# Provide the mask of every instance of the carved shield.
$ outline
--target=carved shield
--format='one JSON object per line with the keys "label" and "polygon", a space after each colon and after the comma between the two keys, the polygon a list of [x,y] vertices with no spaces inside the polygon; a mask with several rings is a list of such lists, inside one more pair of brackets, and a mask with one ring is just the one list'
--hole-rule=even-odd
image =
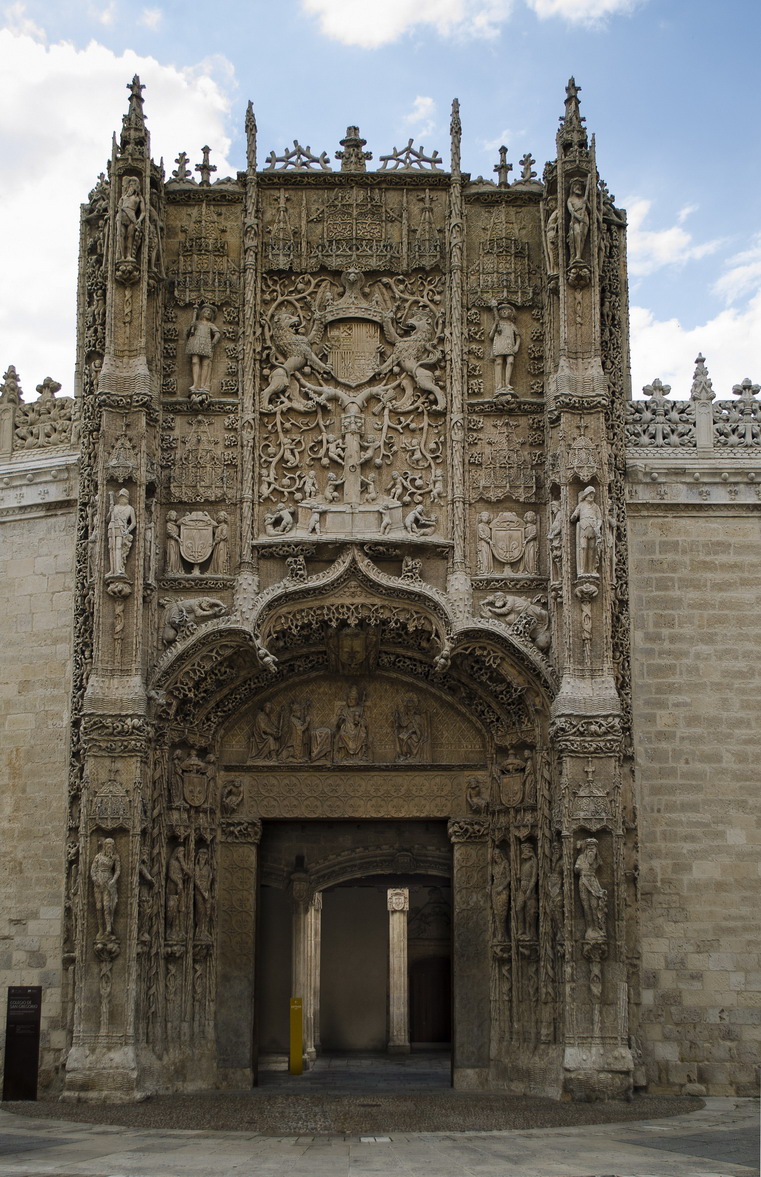
{"label": "carved shield", "polygon": [[205,803],[207,794],[208,780],[205,774],[189,772],[183,772],[183,795],[188,805],[195,807],[199,807]]}
{"label": "carved shield", "polygon": [[503,764],[500,770],[499,785],[501,805],[510,808],[520,805],[523,799],[523,774],[524,766],[522,762],[511,758]]}
{"label": "carved shield", "polygon": [[360,385],[370,378],[378,368],[381,354],[380,328],[376,322],[360,319],[341,319],[333,322],[328,326],[326,337],[328,356],[328,362],[337,378],[343,383],[353,387]]}
{"label": "carved shield", "polygon": [[518,562],[522,556],[524,548],[524,524],[515,514],[506,512],[498,514],[492,524],[492,545],[494,554],[501,562],[511,564]]}
{"label": "carved shield", "polygon": [[183,557],[189,562],[197,565],[209,558],[212,552],[214,536],[214,522],[209,515],[204,512],[193,512],[183,518],[180,522],[180,550]]}

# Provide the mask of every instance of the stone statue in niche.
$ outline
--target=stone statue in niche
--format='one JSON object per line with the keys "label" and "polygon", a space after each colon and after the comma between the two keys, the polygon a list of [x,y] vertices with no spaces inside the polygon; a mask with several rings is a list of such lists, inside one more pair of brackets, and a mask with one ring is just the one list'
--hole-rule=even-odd
{"label": "stone statue in niche", "polygon": [[510,871],[509,862],[501,845],[494,846],[492,866],[492,906],[494,917],[494,928],[496,941],[505,941],[508,937],[508,925],[510,898]]}
{"label": "stone statue in niche", "polygon": [[301,700],[292,700],[287,706],[282,724],[282,734],[279,747],[279,756],[282,761],[303,762],[310,760],[310,710],[308,702]]}
{"label": "stone statue in niche", "polygon": [[195,306],[193,319],[186,332],[186,354],[191,360],[192,381],[189,393],[210,392],[210,383],[212,360],[215,349],[221,337],[221,333],[215,325],[216,308],[208,303],[199,308]]}
{"label": "stone statue in niche", "polygon": [[583,255],[590,228],[589,196],[591,173],[587,177],[586,184],[580,179],[572,180],[566,205],[569,219],[567,234],[570,264],[573,265],[583,261]]}
{"label": "stone statue in niche", "polygon": [[524,805],[536,805],[536,775],[534,763],[534,755],[532,749],[527,749],[524,755],[524,763],[522,785],[522,801]]}
{"label": "stone statue in niche", "polygon": [[606,938],[607,891],[600,884],[597,873],[601,865],[598,840],[593,837],[577,842],[578,855],[574,868],[578,878],[579,895],[585,919],[585,941],[600,941]]}
{"label": "stone statue in niche", "polygon": [[253,728],[250,753],[253,759],[260,760],[276,760],[278,755],[281,735],[280,718],[275,711],[274,705],[271,701],[267,701],[256,715]]}
{"label": "stone statue in niche", "polygon": [[414,696],[406,695],[394,713],[394,728],[397,748],[396,757],[397,762],[408,762],[427,758],[429,725],[428,716]]}
{"label": "stone statue in niche", "polygon": [[134,261],[137,257],[142,239],[145,214],[145,207],[138,178],[133,176],[125,176],[122,182],[122,191],[117,205],[116,220],[117,261]]}
{"label": "stone statue in niche", "polygon": [[547,202],[547,219],[545,223],[545,235],[546,257],[549,275],[557,275],[559,271],[559,250],[558,246],[559,226],[559,215],[556,198],[550,198]]}
{"label": "stone statue in niche", "polygon": [[129,492],[123,487],[115,498],[112,491],[108,493],[110,506],[107,529],[109,562],[109,577],[126,577],[126,562],[132,546],[137,522],[135,512],[129,501]]}
{"label": "stone statue in niche", "polygon": [[197,851],[194,874],[194,896],[195,940],[201,942],[210,942],[210,917],[212,874],[208,849],[203,846]]}
{"label": "stone statue in niche", "polygon": [[166,515],[165,534],[165,575],[183,574],[180,550],[180,532],[177,520],[177,511],[169,510]]}
{"label": "stone statue in niche", "polygon": [[563,530],[562,522],[561,505],[558,500],[551,500],[550,507],[551,524],[548,535],[551,569],[551,578],[553,582],[560,582],[562,578],[563,538],[562,534]]}
{"label": "stone statue in niche", "polygon": [[523,516],[524,524],[524,544],[522,561],[520,571],[527,574],[534,575],[538,572],[538,525],[537,514],[532,511],[526,511]]}
{"label": "stone statue in niche", "polygon": [[551,855],[551,868],[548,882],[549,898],[549,911],[555,938],[562,938],[564,921],[563,902],[563,868],[562,864],[563,850],[561,840],[557,838],[553,841]]}
{"label": "stone statue in niche", "polygon": [[228,512],[222,511],[217,516],[213,534],[213,547],[209,573],[214,574],[225,575],[229,574],[229,533]]}
{"label": "stone statue in niche", "polygon": [[532,940],[536,938],[537,932],[538,899],[537,892],[538,868],[536,852],[530,841],[521,842],[518,875],[518,891],[515,902],[516,931],[520,939]]}
{"label": "stone statue in niche", "polygon": [[571,517],[571,522],[576,524],[576,568],[577,576],[596,576],[600,561],[603,539],[603,520],[601,512],[595,501],[596,489],[589,486],[579,493],[576,507]]}
{"label": "stone statue in niche", "polygon": [[481,512],[478,516],[476,553],[478,574],[483,575],[492,573],[494,569],[493,561],[491,521],[492,517],[490,512]]}
{"label": "stone statue in niche", "polygon": [[191,873],[190,869],[186,862],[184,845],[176,846],[170,857],[167,865],[166,888],[166,937],[168,942],[175,942],[183,937],[183,928],[186,909],[186,885]]}
{"label": "stone statue in niche", "polygon": [[515,358],[520,346],[521,338],[515,325],[516,313],[514,306],[505,303],[499,304],[495,301],[491,303],[493,315],[493,324],[489,332],[494,370],[495,395],[513,391],[511,381]]}
{"label": "stone statue in niche", "polygon": [[357,760],[367,759],[369,744],[364,702],[357,687],[352,685],[348,691],[346,701],[339,709],[334,736],[334,757],[336,761]]}
{"label": "stone statue in niche", "polygon": [[121,870],[120,859],[116,851],[114,838],[105,838],[99,845],[99,849],[92,861],[90,873],[94,893],[97,923],[96,943],[114,939],[113,923],[118,899],[118,882]]}

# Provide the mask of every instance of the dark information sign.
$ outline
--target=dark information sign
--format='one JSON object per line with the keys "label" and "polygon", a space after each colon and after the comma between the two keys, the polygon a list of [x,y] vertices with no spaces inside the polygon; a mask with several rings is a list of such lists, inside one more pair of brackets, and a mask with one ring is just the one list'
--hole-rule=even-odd
{"label": "dark information sign", "polygon": [[4,1101],[19,1100],[36,1100],[41,1016],[42,986],[8,986],[5,1048],[5,1060],[2,1097]]}

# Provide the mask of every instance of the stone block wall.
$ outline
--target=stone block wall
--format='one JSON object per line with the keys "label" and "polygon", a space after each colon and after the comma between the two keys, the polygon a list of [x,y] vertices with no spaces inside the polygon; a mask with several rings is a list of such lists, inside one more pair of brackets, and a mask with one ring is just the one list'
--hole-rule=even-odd
{"label": "stone block wall", "polygon": [[761,732],[756,713],[761,689],[761,650],[758,637],[761,608],[761,503],[745,470],[704,492],[675,487],[636,487],[630,506],[630,539],[634,714],[638,782],[643,990],[643,1048],[650,1091],[680,1091],[688,1084],[701,1084],[710,1095],[756,1095],[761,1054]]}
{"label": "stone block wall", "polygon": [[0,1052],[4,1051],[7,985],[39,985],[43,988],[40,1087],[55,1085],[67,1042],[62,1019],[62,941],[69,710],[70,706],[74,567],[74,502],[61,494],[54,503],[34,502],[31,486],[26,488],[24,509],[6,506],[7,493],[0,498],[0,582],[3,586],[3,607],[0,611],[0,646],[3,672],[0,678],[0,825],[2,844],[0,863]]}

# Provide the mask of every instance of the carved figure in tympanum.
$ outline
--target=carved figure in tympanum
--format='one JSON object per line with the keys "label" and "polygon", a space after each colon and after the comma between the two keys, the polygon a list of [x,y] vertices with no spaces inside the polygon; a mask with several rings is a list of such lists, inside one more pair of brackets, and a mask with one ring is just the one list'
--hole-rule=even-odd
{"label": "carved figure in tympanum", "polygon": [[121,871],[121,863],[113,838],[105,838],[99,845],[99,849],[92,861],[90,873],[94,894],[97,924],[96,942],[114,939],[114,917],[118,900],[118,882]]}
{"label": "carved figure in tympanum", "polygon": [[280,742],[279,757],[281,761],[305,762],[310,759],[310,711],[308,702],[303,700],[291,700],[286,709],[282,724],[282,734]]}
{"label": "carved figure in tympanum", "polygon": [[400,762],[406,762],[425,759],[429,756],[428,741],[429,727],[428,716],[414,696],[408,695],[403,698],[401,705],[394,711],[394,729],[397,747],[396,760]]}
{"label": "carved figure in tympanum", "polygon": [[368,725],[365,713],[365,702],[356,686],[351,686],[348,691],[345,703],[339,708],[334,737],[334,756],[336,761],[355,760],[363,760],[367,758],[369,749]]}
{"label": "carved figure in tympanum", "polygon": [[273,760],[277,759],[280,744],[281,728],[280,715],[276,713],[274,705],[271,701],[266,701],[254,719],[250,753],[253,760]]}

